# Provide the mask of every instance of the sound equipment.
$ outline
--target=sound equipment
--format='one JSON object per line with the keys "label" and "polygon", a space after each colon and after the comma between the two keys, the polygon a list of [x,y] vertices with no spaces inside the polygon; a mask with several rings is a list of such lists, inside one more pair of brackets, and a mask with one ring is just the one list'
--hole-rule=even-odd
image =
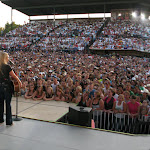
{"label": "sound equipment", "polygon": [[92,108],[84,107],[76,106],[73,106],[69,107],[68,119],[68,123],[82,126],[86,126],[90,127],[91,125],[92,112]]}

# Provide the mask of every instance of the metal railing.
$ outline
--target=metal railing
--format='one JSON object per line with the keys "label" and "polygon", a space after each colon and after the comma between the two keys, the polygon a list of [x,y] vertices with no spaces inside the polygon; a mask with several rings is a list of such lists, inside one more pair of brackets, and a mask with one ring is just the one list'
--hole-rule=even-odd
{"label": "metal railing", "polygon": [[116,116],[116,114],[112,112],[108,113],[100,110],[95,110],[97,111],[93,111],[92,119],[94,120],[95,124],[95,128],[97,128],[109,130],[115,131],[128,133],[141,134],[150,134],[150,116],[140,116],[135,118],[131,117],[128,114],[124,113],[119,114],[118,112]]}

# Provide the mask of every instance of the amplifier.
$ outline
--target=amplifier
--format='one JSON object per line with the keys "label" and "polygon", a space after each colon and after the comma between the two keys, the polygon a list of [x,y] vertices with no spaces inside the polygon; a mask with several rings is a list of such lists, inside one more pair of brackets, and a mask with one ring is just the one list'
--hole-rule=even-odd
{"label": "amplifier", "polygon": [[82,126],[86,126],[91,127],[92,110],[92,108],[86,107],[75,106],[72,106],[70,107],[69,108],[68,119],[68,123]]}

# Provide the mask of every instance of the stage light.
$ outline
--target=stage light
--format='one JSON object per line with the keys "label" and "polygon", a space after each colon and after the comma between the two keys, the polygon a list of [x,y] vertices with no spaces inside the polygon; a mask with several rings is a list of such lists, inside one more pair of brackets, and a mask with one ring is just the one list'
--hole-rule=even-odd
{"label": "stage light", "polygon": [[150,16],[148,18],[150,21]]}
{"label": "stage light", "polygon": [[120,18],[121,14],[121,13],[119,13],[118,15]]}
{"label": "stage light", "polygon": [[137,17],[137,13],[136,12],[132,12],[132,15],[135,19]]}
{"label": "stage light", "polygon": [[141,19],[144,20],[145,18],[145,14],[142,13],[141,15]]}

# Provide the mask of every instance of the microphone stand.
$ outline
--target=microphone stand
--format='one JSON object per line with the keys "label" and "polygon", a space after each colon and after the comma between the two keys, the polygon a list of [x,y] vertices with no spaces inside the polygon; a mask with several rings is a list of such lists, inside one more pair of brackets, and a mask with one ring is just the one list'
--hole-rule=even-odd
{"label": "microphone stand", "polygon": [[13,117],[13,121],[21,121],[23,119],[19,117],[18,116],[18,92],[15,92],[14,94],[16,97],[16,114],[14,119]]}
{"label": "microphone stand", "polygon": [[[16,98],[16,114],[14,119],[13,117],[13,121],[21,121],[23,119],[19,117],[18,116],[18,98],[19,92],[18,91],[14,91],[14,95]],[[13,63],[10,59],[9,61],[11,65],[15,65],[14,62]],[[15,71],[14,70],[14,72],[15,72]]]}

